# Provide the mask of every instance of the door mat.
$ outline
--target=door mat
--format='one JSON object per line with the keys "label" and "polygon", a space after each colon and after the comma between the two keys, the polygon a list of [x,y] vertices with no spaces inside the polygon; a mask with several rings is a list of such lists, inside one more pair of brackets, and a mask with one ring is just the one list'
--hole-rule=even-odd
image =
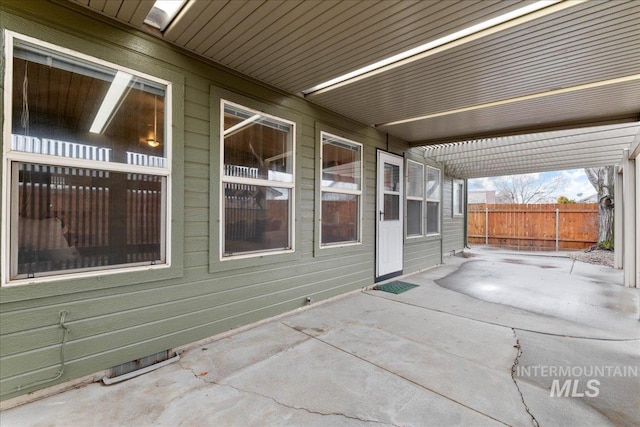
{"label": "door mat", "polygon": [[419,286],[417,285],[399,281],[394,281],[382,285],[378,285],[373,288],[374,290],[378,290],[395,294],[399,294]]}

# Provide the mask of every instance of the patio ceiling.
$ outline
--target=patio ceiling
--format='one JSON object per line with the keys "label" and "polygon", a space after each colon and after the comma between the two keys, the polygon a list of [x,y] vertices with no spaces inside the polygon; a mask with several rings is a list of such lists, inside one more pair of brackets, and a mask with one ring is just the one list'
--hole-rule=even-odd
{"label": "patio ceiling", "polygon": [[475,178],[561,170],[621,164],[623,149],[633,146],[640,138],[640,127],[633,123],[611,125],[518,135],[428,146],[424,148],[426,157],[432,158],[445,164],[445,174],[467,179]]}
{"label": "patio ceiling", "polygon": [[[147,0],[69,0],[153,35],[223,65],[366,124],[373,125],[416,146],[483,139],[481,146],[505,143],[508,147],[531,140],[516,135],[532,134],[537,147],[546,146],[543,156],[552,156],[554,160],[540,163],[564,170],[570,165],[603,165],[620,158],[622,142],[612,139],[583,139],[582,135],[605,136],[614,130],[595,132],[562,130],[617,123],[637,123],[640,115],[640,2],[634,0],[549,2],[555,12],[496,31],[490,30],[482,37],[467,37],[413,57],[396,67],[392,66],[341,85],[309,93],[308,88],[415,47],[534,3],[530,0],[393,1],[355,0],[234,0],[190,1],[163,33],[142,23],[154,2]],[[501,175],[531,168],[533,163],[503,156],[490,164],[483,177],[500,167]],[[554,154],[557,139],[566,140],[573,131],[583,143],[571,148],[574,154]],[[481,172],[460,166],[460,172],[471,178]],[[472,151],[472,143],[454,145]],[[546,134],[550,139],[545,143],[540,139]]]}

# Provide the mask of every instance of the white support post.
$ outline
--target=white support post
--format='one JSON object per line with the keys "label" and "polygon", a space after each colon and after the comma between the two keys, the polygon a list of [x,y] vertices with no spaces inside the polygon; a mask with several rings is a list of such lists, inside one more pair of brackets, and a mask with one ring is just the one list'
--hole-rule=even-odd
{"label": "white support post", "polygon": [[489,210],[487,206],[485,209],[485,245],[488,245],[488,240],[489,230],[488,225],[489,227],[489,219],[488,221],[489,215]]}
{"label": "white support post", "polygon": [[636,166],[634,160],[629,159],[629,150],[624,150],[623,159],[623,207],[624,211],[623,218],[623,232],[625,236],[623,249],[624,253],[623,261],[624,279],[624,285],[628,287],[637,287],[637,274],[636,269],[637,265],[636,246],[637,248],[636,213]]}
{"label": "white support post", "polygon": [[614,268],[619,269],[623,269],[623,259],[624,253],[623,249],[624,243],[623,218],[623,207],[624,203],[623,192],[623,177],[621,168],[616,167],[616,175],[614,187],[614,264]]}
{"label": "white support post", "polygon": [[555,226],[555,235],[556,239],[555,244],[555,248],[556,252],[559,251],[559,208],[556,208]]}
{"label": "white support post", "polygon": [[633,161],[635,164],[635,175],[634,196],[636,204],[635,205],[634,219],[635,235],[635,254],[634,279],[630,286],[638,288],[640,285],[640,225],[638,219],[638,215],[640,215],[640,196],[638,193],[640,189],[640,157],[636,157]]}

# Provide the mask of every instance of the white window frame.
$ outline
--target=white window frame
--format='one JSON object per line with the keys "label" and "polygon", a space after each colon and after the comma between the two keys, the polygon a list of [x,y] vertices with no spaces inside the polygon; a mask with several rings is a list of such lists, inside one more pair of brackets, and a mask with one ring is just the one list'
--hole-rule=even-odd
{"label": "white window frame", "polygon": [[[220,167],[219,175],[220,179],[220,195],[219,206],[220,212],[219,245],[220,261],[226,262],[235,260],[268,256],[295,252],[295,201],[296,163],[295,165],[296,153],[296,123],[292,121],[273,115],[221,98],[220,103]],[[224,114],[225,105],[252,112],[271,119],[291,125],[292,149],[291,147],[292,177],[291,182],[241,177],[233,177],[225,175],[225,153]],[[289,249],[260,250],[258,251],[246,252],[225,256],[224,251],[225,227],[225,197],[224,184],[228,183],[287,188],[291,190],[290,196],[289,215]]]}
{"label": "white window frame", "polygon": [[[412,239],[422,237],[424,236],[426,231],[425,216],[426,211],[425,209],[426,181],[425,168],[424,164],[413,160],[407,159],[406,170],[406,195],[407,205],[405,211],[407,212],[406,229],[406,239]],[[409,200],[421,202],[420,217],[420,233],[409,235],[408,232],[409,223],[408,214],[409,213],[408,204]],[[422,183],[422,196],[409,196],[410,171],[411,169],[409,165],[412,163],[421,167],[421,175],[420,180]]]}
{"label": "white window frame", "polygon": [[[165,269],[171,267],[172,169],[172,126],[172,86],[171,82],[85,54],[9,30],[4,30],[5,50],[4,48],[5,78],[3,143],[2,224],[3,237],[0,246],[3,255],[0,260],[1,270],[1,286],[9,286],[41,283],[55,281],[147,270]],[[16,40],[33,45],[84,61],[127,73],[165,86],[165,155],[166,161],[163,167],[142,166],[98,160],[90,160],[11,150],[12,117],[13,58],[14,46]],[[161,250],[165,255],[165,262],[155,264],[135,263],[51,272],[39,277],[11,279],[11,275],[17,265],[17,241],[9,237],[17,231],[17,222],[12,225],[12,219],[17,213],[11,203],[15,183],[12,174],[12,164],[17,162],[125,173],[145,174],[164,177],[163,196],[164,200],[162,208],[163,225],[161,229]]]}
{"label": "white window frame", "polygon": [[464,180],[454,179],[452,181],[453,185],[452,194],[452,216],[455,217],[464,216]]}
{"label": "white window frame", "polygon": [[[427,224],[428,224],[428,209],[425,208],[426,215],[425,215],[427,223],[425,226],[425,232],[427,236],[431,236],[440,235],[441,231],[441,222],[442,210],[441,206],[442,196],[442,172],[439,168],[427,166],[426,174],[425,179],[426,179],[425,192],[425,207],[428,202],[434,203],[438,203],[438,232],[429,232]],[[437,172],[438,180],[438,188],[436,192],[437,197],[428,197],[428,183],[429,169]]]}
{"label": "white window frame", "polygon": [[[318,207],[320,220],[322,217],[322,193],[328,193],[354,195],[358,196],[357,235],[356,241],[335,242],[326,244],[322,244],[322,220],[320,223],[318,241],[321,249],[358,245],[362,245],[362,225],[363,193],[362,189],[364,183],[363,144],[357,142],[325,131],[320,131],[320,174],[319,178],[320,186],[320,196]],[[323,168],[323,151],[325,134],[329,138],[336,139],[345,144],[359,147],[360,157],[360,186],[359,190],[354,190],[328,187],[322,186]]]}

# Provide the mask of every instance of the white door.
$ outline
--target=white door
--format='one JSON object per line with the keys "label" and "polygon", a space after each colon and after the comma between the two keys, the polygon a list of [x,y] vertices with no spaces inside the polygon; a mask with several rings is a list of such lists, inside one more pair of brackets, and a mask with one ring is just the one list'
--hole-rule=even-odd
{"label": "white door", "polygon": [[403,158],[386,152],[378,151],[377,168],[377,207],[376,278],[390,277],[403,271],[403,234],[404,230],[403,217]]}

